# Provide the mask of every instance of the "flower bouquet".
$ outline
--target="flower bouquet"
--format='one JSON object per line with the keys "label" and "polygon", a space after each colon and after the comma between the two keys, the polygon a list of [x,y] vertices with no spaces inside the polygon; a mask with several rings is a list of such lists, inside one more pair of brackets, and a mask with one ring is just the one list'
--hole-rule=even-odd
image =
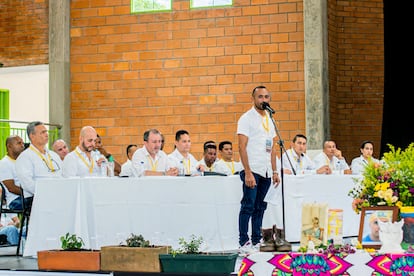
{"label": "flower bouquet", "polygon": [[386,153],[380,163],[370,162],[367,164],[363,172],[363,177],[355,180],[356,186],[347,194],[354,199],[352,205],[354,211],[358,214],[362,207],[387,206],[397,206],[400,208],[404,206],[414,206],[414,143],[411,143],[407,148],[403,150],[399,148],[397,149],[393,146],[388,144],[390,151]]}

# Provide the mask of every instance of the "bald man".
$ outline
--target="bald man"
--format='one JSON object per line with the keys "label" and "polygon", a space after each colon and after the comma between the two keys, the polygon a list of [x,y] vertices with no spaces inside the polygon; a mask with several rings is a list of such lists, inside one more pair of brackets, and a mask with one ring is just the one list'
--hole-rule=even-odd
{"label": "bald man", "polygon": [[59,139],[55,141],[52,146],[53,151],[57,153],[60,156],[61,160],[64,160],[64,157],[69,153],[69,149],[67,146],[66,142],[62,139]]}
{"label": "bald man", "polygon": [[66,177],[93,177],[100,176],[100,165],[104,158],[102,157],[98,160],[96,160],[94,151],[95,145],[95,141],[97,137],[97,132],[92,126],[86,126],[81,129],[79,137],[79,145],[64,158],[63,165],[63,176]]}

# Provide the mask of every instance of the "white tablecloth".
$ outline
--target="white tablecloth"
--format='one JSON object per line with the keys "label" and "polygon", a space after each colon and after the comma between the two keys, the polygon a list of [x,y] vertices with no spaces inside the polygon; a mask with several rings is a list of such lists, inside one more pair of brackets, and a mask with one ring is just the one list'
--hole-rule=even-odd
{"label": "white tablecloth", "polygon": [[[220,176],[210,176],[206,177],[154,177],[132,178],[84,178],[62,179],[41,179],[36,184],[36,193],[33,203],[27,239],[24,250],[24,256],[35,256],[39,250],[60,248],[60,237],[68,232],[71,234],[75,233],[85,241],[85,248],[99,249],[101,246],[118,244],[126,239],[132,233],[142,235],[153,244],[170,245],[177,249],[179,237],[187,238],[191,235],[202,236],[205,242],[203,250],[210,251],[235,250],[238,246],[238,215],[242,190],[239,176],[224,177]],[[358,236],[359,217],[352,212],[351,201],[347,194],[353,183],[349,176],[285,176],[285,204],[286,232],[288,241],[298,241],[300,236],[301,202],[328,202],[332,208],[344,208],[344,236]],[[265,217],[263,227],[281,223],[281,204],[269,205]]]}

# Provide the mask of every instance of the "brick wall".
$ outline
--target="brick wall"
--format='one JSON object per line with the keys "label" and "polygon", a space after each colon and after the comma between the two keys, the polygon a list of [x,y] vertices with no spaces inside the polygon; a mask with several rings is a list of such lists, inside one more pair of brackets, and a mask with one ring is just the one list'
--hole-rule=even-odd
{"label": "brick wall", "polygon": [[349,162],[355,157],[360,155],[359,147],[363,140],[372,140],[374,144],[374,155],[378,158],[380,150],[384,92],[384,41],[383,0],[368,0],[366,1],[329,1],[329,43],[330,103],[330,126],[331,138],[336,141]]}
{"label": "brick wall", "polygon": [[146,129],[156,127],[166,135],[166,152],[172,152],[175,132],[180,129],[189,130],[192,142],[192,153],[201,159],[202,145],[205,140],[232,140],[237,151],[236,127],[239,116],[251,106],[251,90],[257,85],[266,85],[272,93],[272,105],[278,112],[277,116],[282,134],[286,139],[298,132],[305,132],[304,117],[303,52],[303,26],[302,1],[235,1],[233,7],[189,10],[190,1],[173,1],[173,12],[130,15],[130,1],[71,1],[71,79],[72,101],[72,142],[76,143],[79,130],[84,125],[95,125],[103,137],[104,144],[119,158],[124,160],[124,149],[128,143],[142,143],[142,134]]}
{"label": "brick wall", "polygon": [[[272,105],[277,111],[277,119],[282,136],[288,146],[293,135],[299,132],[305,133],[305,109],[303,75],[303,1],[234,1],[233,7],[226,8],[189,10],[189,1],[173,1],[173,12],[130,15],[129,0],[71,0],[71,81],[72,101],[71,146],[77,145],[79,129],[86,124],[96,126],[103,137],[103,142],[120,162],[125,160],[124,148],[130,143],[142,143],[142,132],[151,127],[159,128],[166,136],[166,152],[172,151],[175,131],[184,128],[190,132],[196,157],[200,159],[202,143],[206,140],[232,140],[237,151],[236,123],[240,115],[251,106],[250,92],[254,86],[264,83],[272,93]],[[383,91],[383,13],[381,0],[351,1],[333,1],[328,1],[329,45],[330,133],[349,161],[359,154],[360,140],[373,139],[378,156],[381,131]],[[0,18],[0,60],[6,67],[48,63],[48,0],[25,1],[10,0],[0,2],[2,14]]]}
{"label": "brick wall", "polygon": [[0,20],[0,62],[6,67],[47,64],[48,60],[48,0],[27,0],[23,1],[19,0],[9,0],[7,1],[0,1],[0,9],[1,13]]}

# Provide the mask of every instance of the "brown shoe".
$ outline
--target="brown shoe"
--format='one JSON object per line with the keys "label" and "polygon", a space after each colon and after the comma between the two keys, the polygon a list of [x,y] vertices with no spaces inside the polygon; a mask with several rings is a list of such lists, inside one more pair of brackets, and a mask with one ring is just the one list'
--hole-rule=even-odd
{"label": "brown shoe", "polygon": [[274,238],[276,247],[276,251],[281,252],[289,252],[293,249],[292,248],[291,244],[287,241],[285,239],[285,234],[284,229],[276,229],[276,227],[274,224],[273,228],[274,228],[273,230],[275,234],[274,233]]}
{"label": "brown shoe", "polygon": [[261,229],[263,242],[260,245],[260,252],[274,252],[276,251],[276,247],[275,242],[273,238],[274,233],[273,232],[273,228],[268,228],[270,229]]}

